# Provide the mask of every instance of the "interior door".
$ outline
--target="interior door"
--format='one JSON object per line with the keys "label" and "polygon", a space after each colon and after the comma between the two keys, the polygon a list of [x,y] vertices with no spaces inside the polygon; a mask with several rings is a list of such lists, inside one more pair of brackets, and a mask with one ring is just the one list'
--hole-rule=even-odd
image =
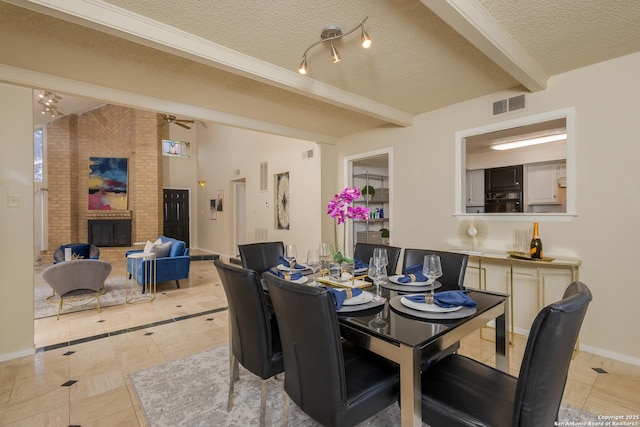
{"label": "interior door", "polygon": [[163,192],[164,196],[163,209],[163,236],[170,237],[187,242],[185,246],[190,247],[189,236],[189,207],[190,203],[188,190],[164,189]]}

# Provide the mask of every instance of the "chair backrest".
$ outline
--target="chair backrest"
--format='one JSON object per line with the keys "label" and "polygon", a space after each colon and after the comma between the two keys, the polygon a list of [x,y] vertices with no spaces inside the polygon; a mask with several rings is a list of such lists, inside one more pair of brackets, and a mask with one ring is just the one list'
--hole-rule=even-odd
{"label": "chair backrest", "polygon": [[587,286],[580,282],[573,282],[567,287],[562,300],[544,307],[536,317],[530,331],[519,375],[515,397],[513,426],[529,427],[551,425],[556,421],[575,344],[592,295]]}
{"label": "chair backrest", "polygon": [[249,269],[253,270],[261,274],[267,270],[276,266],[280,263],[279,257],[284,256],[284,245],[282,241],[278,241],[274,242],[264,242],[248,244],[238,245],[240,255],[243,267]]}
{"label": "chair backrest", "polygon": [[100,260],[82,259],[78,260],[58,263],[48,267],[43,272],[42,277],[52,288],[58,295],[62,296],[71,291],[81,289],[87,289],[99,292],[111,272],[112,268],[111,264]]}
{"label": "chair backrest", "polygon": [[323,425],[335,425],[346,407],[346,385],[343,353],[335,304],[329,292],[325,288],[304,286],[283,280],[268,272],[263,274],[278,321],[283,352],[285,372],[284,388],[289,397],[307,414]]}
{"label": "chair backrest", "polygon": [[160,240],[164,243],[171,241],[171,245],[168,256],[170,257],[183,256],[188,255],[188,249],[186,246],[186,242],[184,241],[169,237],[163,236],[159,236]]}
{"label": "chair backrest", "polygon": [[464,289],[464,280],[468,259],[468,255],[459,253],[422,249],[405,249],[403,259],[403,274],[408,267],[417,264],[423,264],[425,255],[434,254],[440,256],[443,275],[437,279],[443,286],[436,291]]}
{"label": "chair backrest", "polygon": [[278,333],[272,329],[263,287],[259,276],[255,271],[234,266],[217,259],[214,263],[222,283],[227,299],[232,339],[232,351],[239,363],[254,374],[266,379],[278,373],[271,362],[274,354],[273,341],[273,333]]}
{"label": "chair backrest", "polygon": [[100,253],[99,247],[93,244],[85,243],[72,243],[63,245],[54,251],[53,255],[53,259],[55,263],[64,261],[64,249],[69,247],[72,251],[72,254],[81,259],[99,259]]}
{"label": "chair backrest", "polygon": [[392,246],[378,244],[364,243],[359,242],[355,244],[354,257],[368,264],[369,260],[372,256],[375,248],[386,248],[388,260],[387,271],[387,275],[391,276],[396,274],[397,264],[400,256],[401,248]]}

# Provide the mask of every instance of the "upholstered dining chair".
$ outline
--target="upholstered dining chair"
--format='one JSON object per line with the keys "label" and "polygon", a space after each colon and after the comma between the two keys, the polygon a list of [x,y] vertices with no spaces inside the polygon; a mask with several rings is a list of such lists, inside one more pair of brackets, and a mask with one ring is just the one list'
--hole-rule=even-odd
{"label": "upholstered dining chair", "polygon": [[284,256],[284,245],[282,241],[276,241],[272,242],[263,242],[239,245],[238,246],[243,268],[254,270],[260,275],[267,270],[276,266],[280,263],[279,257]]}
{"label": "upholstered dining chair", "polygon": [[401,252],[401,248],[392,246],[377,244],[357,242],[355,246],[354,253],[354,258],[358,259],[368,264],[369,260],[372,256],[375,248],[386,248],[388,261],[387,268],[387,275],[392,276],[396,274],[397,265]]}
{"label": "upholstered dining chair", "polygon": [[304,412],[323,426],[352,426],[374,415],[385,408],[397,402],[399,386],[399,373],[397,365],[341,339],[335,303],[332,296],[325,288],[300,285],[281,279],[266,271],[264,278],[277,316],[283,350],[285,370],[284,381],[285,399],[283,424],[287,425],[289,398]]}
{"label": "upholstered dining chair", "polygon": [[489,426],[494,427],[507,426],[530,427],[555,425],[575,344],[592,295],[587,286],[580,282],[573,282],[567,288],[562,299],[543,308],[535,318],[529,334],[518,378],[461,355],[450,355],[431,367],[422,374],[422,420],[433,427],[444,426]]}
{"label": "upholstered dining chair", "polygon": [[424,256],[432,254],[440,256],[443,273],[441,277],[437,279],[443,286],[435,291],[456,290],[463,289],[464,285],[464,280],[468,259],[468,255],[459,253],[452,252],[421,249],[405,249],[403,257],[403,274],[408,267],[417,264],[422,264],[424,261]]}
{"label": "upholstered dining chair", "polygon": [[261,390],[260,425],[265,426],[266,396],[266,380],[284,371],[283,358],[277,324],[275,316],[270,316],[266,305],[264,292],[259,275],[255,271],[228,264],[219,259],[213,262],[220,277],[227,299],[229,313],[230,335],[229,357],[230,361],[230,378],[227,411],[232,410],[234,383],[238,376],[238,363],[262,379]]}

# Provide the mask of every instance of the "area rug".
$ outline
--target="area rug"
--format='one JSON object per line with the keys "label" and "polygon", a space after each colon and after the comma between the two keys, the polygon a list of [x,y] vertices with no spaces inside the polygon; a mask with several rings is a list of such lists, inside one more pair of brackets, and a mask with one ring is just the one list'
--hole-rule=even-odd
{"label": "area rug", "polygon": [[[228,346],[225,345],[191,356],[131,374],[129,374],[150,427],[201,426],[250,426],[259,424],[260,394],[260,379],[240,366],[240,379],[235,385],[233,410],[226,412],[229,373]],[[281,374],[277,379],[267,380],[266,425],[282,425],[283,406],[283,378]],[[392,426],[400,426],[400,409],[395,403],[375,416],[359,424],[359,427]],[[596,416],[577,409],[562,405],[560,412],[559,421],[581,422],[583,426],[590,421],[597,421]],[[289,402],[289,425],[295,427],[315,427],[320,425],[299,410],[295,403]]]}
{"label": "area rug", "polygon": [[[51,287],[45,283],[36,285],[34,292],[34,319],[38,319],[57,315],[59,301],[59,297],[56,295],[52,297],[53,292]],[[113,306],[125,303],[126,297],[126,280],[124,276],[109,276],[105,282],[105,291],[100,297],[100,306],[103,307]],[[78,299],[71,302],[63,302],[62,314],[86,310],[97,310],[97,299],[91,298]]]}

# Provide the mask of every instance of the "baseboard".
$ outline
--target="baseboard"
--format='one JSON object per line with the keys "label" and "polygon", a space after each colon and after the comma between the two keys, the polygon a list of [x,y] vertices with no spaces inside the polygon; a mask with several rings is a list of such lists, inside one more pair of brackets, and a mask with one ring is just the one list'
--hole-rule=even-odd
{"label": "baseboard", "polygon": [[33,355],[35,354],[35,350],[34,348],[30,348],[28,349],[20,350],[15,352],[7,353],[0,354],[0,362],[2,362],[19,358]]}

